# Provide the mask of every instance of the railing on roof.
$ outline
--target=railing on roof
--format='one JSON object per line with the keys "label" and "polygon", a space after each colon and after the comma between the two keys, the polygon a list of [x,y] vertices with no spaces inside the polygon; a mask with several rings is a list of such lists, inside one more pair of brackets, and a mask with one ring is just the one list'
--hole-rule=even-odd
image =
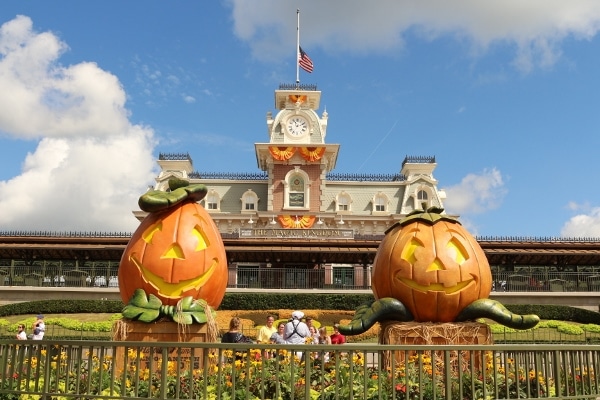
{"label": "railing on roof", "polygon": [[92,232],[70,231],[25,231],[0,231],[0,237],[32,237],[77,238],[126,238],[132,236],[132,232]]}
{"label": "railing on roof", "polygon": [[600,242],[600,237],[561,237],[547,236],[543,237],[527,236],[476,236],[476,240],[481,241],[513,242],[547,242],[570,243],[595,242]]}
{"label": "railing on roof", "polygon": [[215,172],[198,172],[194,171],[187,175],[191,178],[195,179],[218,180],[241,180],[246,181],[267,180],[268,176],[266,172],[261,171],[257,172],[229,173]]}
{"label": "railing on roof", "polygon": [[407,155],[402,163],[402,167],[403,166],[407,163],[435,163],[436,161],[435,156],[409,156]]}
{"label": "railing on roof", "polygon": [[600,393],[599,372],[600,346],[564,344],[544,345],[389,345],[350,343],[344,345],[212,343],[171,342],[113,341],[62,341],[45,339],[41,341],[0,340],[0,395],[7,398],[84,398],[113,399],[138,398],[204,399],[213,398],[299,399],[319,398],[328,399],[440,399],[597,398]]}
{"label": "railing on roof", "polygon": [[[6,231],[0,231],[0,237],[52,237],[75,238],[125,238],[133,236],[131,232],[73,231],[51,231],[19,230],[15,231],[8,230]],[[476,241],[501,242],[528,242],[559,243],[595,243],[600,242],[600,237],[561,237],[547,236],[543,237],[529,236],[476,236]],[[256,174],[254,178],[250,176],[243,177],[238,174],[205,174],[203,173],[193,178],[219,179],[258,180],[267,178],[266,175]],[[382,240],[385,235],[360,235],[356,234],[354,240]],[[239,233],[221,233],[222,238],[234,239],[239,238]],[[338,180],[345,180],[341,176]]]}
{"label": "railing on roof", "polygon": [[392,182],[405,181],[406,177],[401,174],[368,174],[346,173],[329,173],[325,176],[328,181],[344,181],[367,182]]}
{"label": "railing on roof", "polygon": [[191,156],[187,153],[159,153],[159,157],[158,158],[159,160],[174,161],[188,161],[193,164],[193,162]]}
{"label": "railing on roof", "polygon": [[317,85],[315,84],[310,84],[290,83],[283,83],[279,85],[279,90],[295,90],[312,91],[316,91],[317,89]]}

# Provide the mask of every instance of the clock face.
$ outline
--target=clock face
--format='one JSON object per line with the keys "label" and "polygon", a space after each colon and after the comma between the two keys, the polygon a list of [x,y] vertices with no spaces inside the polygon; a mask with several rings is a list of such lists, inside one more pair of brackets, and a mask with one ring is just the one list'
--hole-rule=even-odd
{"label": "clock face", "polygon": [[309,128],[309,124],[307,120],[303,117],[299,116],[293,116],[288,119],[286,127],[289,134],[296,137],[301,136],[308,132]]}

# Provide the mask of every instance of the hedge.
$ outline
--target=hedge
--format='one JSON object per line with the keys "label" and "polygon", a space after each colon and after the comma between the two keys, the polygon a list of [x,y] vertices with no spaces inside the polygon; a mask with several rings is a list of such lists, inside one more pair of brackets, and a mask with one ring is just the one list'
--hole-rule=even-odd
{"label": "hedge", "polygon": [[[306,309],[339,310],[354,310],[360,305],[374,300],[373,294],[346,294],[306,293],[295,294],[283,293],[227,293],[224,298],[219,309],[226,310]],[[44,300],[9,304],[0,307],[0,317],[14,315],[32,314],[95,313],[120,313],[124,305],[121,301],[73,300]],[[504,305],[515,314],[537,314],[542,320],[558,320],[600,325],[600,313],[575,307],[556,305],[511,305]]]}

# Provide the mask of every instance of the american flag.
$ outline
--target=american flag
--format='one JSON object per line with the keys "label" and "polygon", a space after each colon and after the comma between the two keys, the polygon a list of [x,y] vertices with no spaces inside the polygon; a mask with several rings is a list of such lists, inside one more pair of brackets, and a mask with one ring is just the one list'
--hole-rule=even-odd
{"label": "american flag", "polygon": [[299,65],[302,69],[309,73],[312,73],[313,69],[313,63],[309,56],[305,53],[301,47],[299,47],[299,55],[298,59]]}

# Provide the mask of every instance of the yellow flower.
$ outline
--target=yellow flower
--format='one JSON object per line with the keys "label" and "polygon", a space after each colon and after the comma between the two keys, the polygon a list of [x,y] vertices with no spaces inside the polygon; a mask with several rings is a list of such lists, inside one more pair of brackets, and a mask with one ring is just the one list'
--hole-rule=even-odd
{"label": "yellow flower", "polygon": [[352,358],[352,362],[356,365],[360,366],[364,365],[364,360],[362,356],[363,355],[358,354],[354,354]]}

